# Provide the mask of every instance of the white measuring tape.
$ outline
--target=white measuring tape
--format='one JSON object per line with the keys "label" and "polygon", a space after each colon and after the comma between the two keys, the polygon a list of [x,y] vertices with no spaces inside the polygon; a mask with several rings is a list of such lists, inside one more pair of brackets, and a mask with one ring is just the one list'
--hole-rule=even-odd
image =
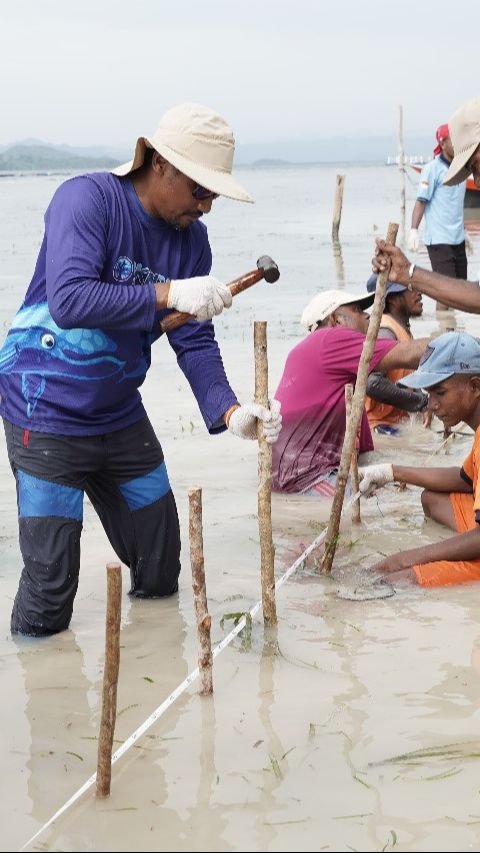
{"label": "white measuring tape", "polygon": [[[112,755],[111,763],[112,767],[136,742],[165,712],[201,674],[198,667],[187,675],[185,679],[175,689]],[[97,774],[95,773],[90,777],[20,849],[20,853],[25,850],[95,783]],[[327,527],[304,551],[282,576],[275,582],[275,590],[279,589],[297,569],[306,558],[322,541],[326,537]],[[247,615],[243,615],[236,625],[224,639],[216,645],[212,653],[212,657],[214,660],[247,625]],[[261,607],[261,599],[248,612],[248,616],[251,620],[257,614]],[[342,509],[347,510],[361,497],[359,490]]]}

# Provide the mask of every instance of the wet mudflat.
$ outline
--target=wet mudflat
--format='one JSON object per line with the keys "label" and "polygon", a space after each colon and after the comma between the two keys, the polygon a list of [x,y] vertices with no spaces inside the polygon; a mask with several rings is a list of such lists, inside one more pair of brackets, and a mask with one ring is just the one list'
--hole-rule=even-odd
{"label": "wet mudflat", "polygon": [[[96,802],[92,788],[26,849],[75,851],[210,850],[452,851],[480,849],[479,732],[480,632],[478,625],[479,585],[436,590],[402,587],[385,600],[353,601],[337,598],[338,580],[315,576],[314,556],[277,594],[278,631],[266,637],[260,616],[215,659],[213,698],[201,699],[194,683],[114,766],[110,799]],[[203,488],[204,548],[213,642],[219,642],[233,626],[234,615],[250,609],[260,597],[256,446],[227,436],[209,437],[168,346],[161,341],[143,393],[148,412],[161,438],[184,532],[180,594],[166,601],[129,601],[127,569],[123,573],[121,653],[116,746],[130,736],[196,666],[196,634],[188,558],[187,489],[195,484]],[[95,771],[103,670],[106,564],[114,555],[90,505],[86,503],[80,584],[70,631],[43,641],[13,640],[9,634],[9,616],[19,572],[14,490],[3,443],[0,449],[0,534],[1,538],[0,659],[3,693],[1,708],[1,850],[20,849]],[[258,255],[268,251],[282,267],[281,291],[255,290],[240,296],[230,313],[216,321],[227,372],[241,400],[253,394],[253,319],[268,319],[271,388],[276,386],[286,353],[302,333],[296,318],[316,286],[335,286],[337,273],[330,245],[318,238],[328,216],[306,192],[314,181],[329,188],[331,175],[319,170],[305,179],[304,207],[299,198],[280,223],[274,219],[279,195],[306,176],[262,173],[243,177],[246,186],[256,182],[256,197],[269,190],[267,211],[261,202],[254,224],[234,243],[234,215],[228,207],[222,220],[209,225],[213,245],[218,247],[216,274],[230,279],[250,268]],[[418,489],[386,489],[376,499],[362,502],[362,525],[353,528],[346,515],[335,564],[340,570],[363,570],[381,554],[449,534],[423,519]],[[49,188],[33,183],[11,190],[9,228],[2,236],[2,327],[8,322],[19,302],[41,228],[40,209]],[[286,570],[326,524],[329,507],[312,499],[274,496],[273,509],[277,577]],[[347,209],[343,252],[344,286],[359,290],[371,251],[373,218],[364,174],[349,177],[361,181],[355,218]],[[379,439],[375,458],[423,464],[442,443],[441,433],[412,427],[397,441]],[[465,434],[432,459],[443,465],[459,464],[468,451],[471,439]],[[426,317],[415,326],[417,336],[442,330],[432,302],[426,299]],[[442,320],[476,333],[480,320],[458,313]],[[18,236],[26,198],[32,199],[22,242]],[[393,219],[387,204],[378,204],[378,218]]]}

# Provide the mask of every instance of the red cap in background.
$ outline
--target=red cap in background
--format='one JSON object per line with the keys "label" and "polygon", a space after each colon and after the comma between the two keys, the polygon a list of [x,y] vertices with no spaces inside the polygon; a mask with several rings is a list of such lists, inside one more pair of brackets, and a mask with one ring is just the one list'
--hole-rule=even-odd
{"label": "red cap in background", "polygon": [[447,124],[442,124],[437,128],[436,135],[436,139],[438,144],[435,148],[433,152],[434,156],[440,154],[442,149],[440,143],[442,143],[445,139],[449,137],[449,129]]}

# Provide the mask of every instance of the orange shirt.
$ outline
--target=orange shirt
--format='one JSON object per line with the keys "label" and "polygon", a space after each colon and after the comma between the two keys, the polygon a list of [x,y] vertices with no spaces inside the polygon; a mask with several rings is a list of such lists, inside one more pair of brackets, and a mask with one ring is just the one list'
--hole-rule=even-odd
{"label": "orange shirt", "polygon": [[[379,424],[394,424],[403,419],[408,417],[408,413],[389,404],[377,401],[372,398],[367,396],[365,402],[365,407],[370,427],[373,428]],[[384,314],[381,321],[380,328],[387,328],[392,330],[396,337],[398,342],[404,342],[412,340],[412,335],[399,323],[388,314]],[[390,370],[387,374],[387,378],[394,383],[408,375],[413,371],[402,368]]]}
{"label": "orange shirt", "polygon": [[[461,468],[461,476],[472,488],[472,493],[455,492],[449,494],[454,514],[457,533],[461,534],[477,528],[480,521],[480,483],[479,479],[480,461],[480,426],[475,432],[472,448]],[[413,568],[418,584],[425,587],[436,587],[453,585],[480,579],[480,558],[470,560],[459,560],[455,561],[439,560],[414,566]]]}
{"label": "orange shirt", "polygon": [[473,500],[473,510],[476,522],[480,524],[480,483],[479,479],[480,463],[480,426],[475,432],[472,448],[469,454],[464,461],[462,467],[461,472],[462,478],[472,486]]}

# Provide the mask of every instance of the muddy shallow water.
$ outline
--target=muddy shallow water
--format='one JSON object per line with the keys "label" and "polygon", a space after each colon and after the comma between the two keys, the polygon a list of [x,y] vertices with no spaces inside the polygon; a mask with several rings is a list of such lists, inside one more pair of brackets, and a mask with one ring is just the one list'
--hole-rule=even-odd
{"label": "muddy shallow water", "polygon": [[[196,681],[113,767],[111,798],[97,802],[91,788],[26,849],[76,851],[189,850],[202,851],[378,850],[421,851],[479,850],[480,688],[479,585],[433,590],[402,586],[383,600],[353,601],[337,598],[338,580],[314,576],[315,554],[277,593],[278,630],[265,635],[261,615],[214,660],[214,697],[200,698]],[[169,601],[129,601],[127,569],[123,575],[121,658],[115,747],[131,735],[196,666],[196,636],[188,555],[187,491],[192,485],[202,486],[206,576],[214,644],[222,640],[234,624],[228,614],[246,612],[260,599],[256,446],[229,436],[209,437],[168,346],[160,341],[143,396],[162,443],[181,518],[183,545],[180,592]],[[14,490],[3,442],[0,446],[0,518],[2,595],[0,599],[1,743],[1,850],[20,849],[95,771],[103,673],[106,564],[114,556],[90,505],[86,503],[80,582],[70,631],[43,641],[11,639],[8,619],[20,572]],[[245,171],[241,178],[260,200],[253,212],[224,205],[209,224],[217,275],[229,280],[250,268],[259,254],[270,252],[283,273],[277,291],[259,288],[241,295],[229,314],[216,321],[228,375],[242,400],[253,395],[252,319],[268,319],[270,383],[273,392],[287,352],[302,333],[297,321],[302,307],[318,286],[364,287],[375,229],[394,218],[397,190],[391,170],[347,170],[341,269],[327,242],[329,206],[318,197],[333,198],[335,169]],[[387,488],[362,506],[362,524],[355,528],[345,516],[335,566],[348,571],[370,565],[383,553],[450,534],[422,518],[419,490]],[[41,210],[59,179],[27,178],[5,184],[7,195],[1,195],[1,322],[4,328],[20,301],[41,231]],[[273,496],[273,516],[278,578],[325,527],[329,505],[309,498]],[[374,459],[447,465],[459,464],[468,451],[471,437],[462,434],[434,456],[443,439],[438,422],[434,432],[411,426],[399,440],[379,439]],[[480,333],[480,320],[459,313],[437,318],[432,301],[425,299],[425,317],[414,326],[417,336],[455,325]],[[472,273],[480,266],[480,243],[473,223],[475,250]],[[372,184],[384,192],[371,199]],[[288,189],[289,206],[279,204]]]}

